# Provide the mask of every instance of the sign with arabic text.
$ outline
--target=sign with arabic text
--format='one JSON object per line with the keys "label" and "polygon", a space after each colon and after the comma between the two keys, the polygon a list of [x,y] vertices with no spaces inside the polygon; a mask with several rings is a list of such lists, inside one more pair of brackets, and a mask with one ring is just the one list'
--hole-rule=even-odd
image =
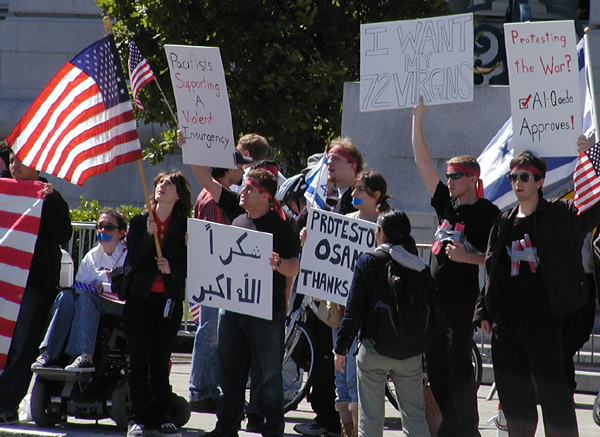
{"label": "sign with arabic text", "polygon": [[376,247],[375,232],[376,225],[374,223],[314,208],[309,208],[307,224],[307,235],[302,252],[297,292],[324,300],[328,300],[338,304],[345,305],[352,280],[355,265],[358,258],[362,253],[374,251]]}
{"label": "sign with arabic text", "polygon": [[269,260],[272,255],[272,235],[270,234],[212,222],[189,218],[188,223],[188,246],[187,299],[189,303],[205,305],[265,319],[271,320],[273,300],[272,281],[273,272]]}

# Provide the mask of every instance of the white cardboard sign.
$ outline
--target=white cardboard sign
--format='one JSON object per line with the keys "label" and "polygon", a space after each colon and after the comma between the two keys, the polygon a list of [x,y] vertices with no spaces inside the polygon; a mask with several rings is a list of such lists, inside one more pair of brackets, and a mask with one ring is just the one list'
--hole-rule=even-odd
{"label": "white cardboard sign", "polygon": [[165,45],[165,49],[177,106],[177,116],[180,129],[186,139],[186,145],[183,149],[183,163],[223,168],[235,168],[234,150],[236,145],[234,139],[231,114],[224,72],[219,47],[210,47],[171,45]]}
{"label": "white cardboard sign", "polygon": [[418,104],[420,96],[424,96],[425,104],[430,105],[473,101],[473,54],[474,42],[472,13],[455,15],[412,20],[364,24],[360,28],[360,111],[371,111],[411,107]]}
{"label": "white cardboard sign", "polygon": [[187,299],[190,304],[196,303],[271,320],[273,300],[272,279],[273,272],[269,260],[272,255],[272,234],[264,233],[228,225],[190,218],[188,222],[188,246]]}
{"label": "white cardboard sign", "polygon": [[355,265],[358,258],[363,252],[372,252],[376,248],[375,233],[376,224],[370,222],[314,208],[309,208],[307,224],[307,237],[304,243],[298,279],[297,291],[303,294],[345,305],[352,280]]}
{"label": "white cardboard sign", "polygon": [[513,123],[513,143],[516,151],[529,150],[540,156],[551,157],[576,155],[575,143],[582,130],[579,75],[575,30],[573,21],[544,21],[546,22],[514,23],[504,25],[506,50],[510,84],[511,112]]}

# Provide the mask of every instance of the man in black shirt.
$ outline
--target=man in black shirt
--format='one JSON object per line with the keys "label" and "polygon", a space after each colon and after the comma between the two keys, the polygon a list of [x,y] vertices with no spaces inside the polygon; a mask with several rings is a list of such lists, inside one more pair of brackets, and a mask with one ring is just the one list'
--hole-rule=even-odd
{"label": "man in black shirt", "polygon": [[469,437],[481,435],[478,430],[479,420],[477,405],[477,388],[470,356],[472,336],[474,328],[472,322],[475,304],[479,291],[479,265],[484,265],[484,255],[492,219],[500,213],[499,209],[490,202],[482,197],[479,165],[474,157],[458,156],[447,161],[446,176],[447,186],[441,182],[432,161],[423,135],[422,116],[426,108],[421,97],[420,105],[413,109],[413,148],[416,165],[429,194],[440,225],[436,233],[436,241],[432,247],[431,268],[437,287],[436,300],[440,311],[434,321],[434,346],[426,355],[428,375],[432,391],[443,417],[438,433],[439,437],[453,436]]}

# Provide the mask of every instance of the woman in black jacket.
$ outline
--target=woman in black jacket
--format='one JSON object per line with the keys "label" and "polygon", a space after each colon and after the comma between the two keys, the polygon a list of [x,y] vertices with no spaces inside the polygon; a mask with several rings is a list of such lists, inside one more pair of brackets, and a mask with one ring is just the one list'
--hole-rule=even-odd
{"label": "woman in black jacket", "polygon": [[[174,424],[165,422],[165,416],[171,396],[171,387],[169,383],[169,361],[182,317],[187,265],[187,252],[186,243],[187,221],[192,206],[189,182],[184,173],[177,171],[159,173],[154,180],[154,193],[151,202],[152,214],[144,213],[132,218],[127,239],[128,252],[124,270],[128,285],[123,316],[130,354],[129,380],[131,400],[131,414],[129,418],[127,437],[142,437],[145,432],[156,430],[163,435],[181,436]],[[158,235],[162,256],[157,255],[154,233]]]}

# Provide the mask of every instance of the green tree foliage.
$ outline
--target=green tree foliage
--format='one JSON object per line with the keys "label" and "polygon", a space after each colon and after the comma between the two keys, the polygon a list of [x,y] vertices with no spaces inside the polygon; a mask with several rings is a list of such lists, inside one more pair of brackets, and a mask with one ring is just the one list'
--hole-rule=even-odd
{"label": "green tree foliage", "polygon": [[[289,175],[303,167],[308,156],[323,150],[329,140],[340,134],[343,91],[343,82],[359,80],[359,25],[365,23],[421,18],[449,14],[446,0],[158,0],[97,0],[100,7],[116,20],[114,31],[125,61],[129,38],[133,37],[155,72],[167,97],[174,102],[167,64],[163,48],[164,44],[219,46],[225,69],[235,135],[256,132],[268,138],[275,158]],[[175,126],[155,84],[144,87],[142,99],[147,110],[139,116],[147,123],[156,122]],[[160,141],[154,141],[150,152],[156,160],[167,143],[172,147],[172,133]]]}

